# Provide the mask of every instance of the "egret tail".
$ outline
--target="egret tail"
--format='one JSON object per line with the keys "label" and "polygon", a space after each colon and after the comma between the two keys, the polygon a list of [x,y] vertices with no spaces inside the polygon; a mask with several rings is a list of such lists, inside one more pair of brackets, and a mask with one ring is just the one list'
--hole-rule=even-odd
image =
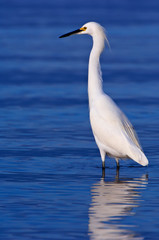
{"label": "egret tail", "polygon": [[129,157],[138,163],[143,166],[147,166],[149,162],[148,161],[148,160],[145,155],[142,151],[143,150],[141,150],[135,146],[131,146],[131,154],[130,152]]}

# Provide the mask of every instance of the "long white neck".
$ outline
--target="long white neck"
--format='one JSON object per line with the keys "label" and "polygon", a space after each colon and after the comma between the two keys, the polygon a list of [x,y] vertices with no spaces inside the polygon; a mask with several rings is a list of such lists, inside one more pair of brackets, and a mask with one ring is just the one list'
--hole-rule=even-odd
{"label": "long white neck", "polygon": [[104,40],[105,40],[103,36],[99,34],[98,36],[93,36],[93,46],[90,55],[89,59],[88,76],[88,88],[89,106],[90,106],[95,98],[97,97],[103,92],[102,87],[102,77],[101,73],[100,64],[99,59],[100,61],[100,56],[104,48]]}

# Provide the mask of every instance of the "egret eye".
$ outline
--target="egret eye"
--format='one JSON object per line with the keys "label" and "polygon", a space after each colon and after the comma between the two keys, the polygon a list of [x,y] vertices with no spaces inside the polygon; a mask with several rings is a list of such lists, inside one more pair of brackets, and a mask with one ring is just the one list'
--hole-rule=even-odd
{"label": "egret eye", "polygon": [[81,27],[80,30],[82,31],[86,31],[87,27]]}

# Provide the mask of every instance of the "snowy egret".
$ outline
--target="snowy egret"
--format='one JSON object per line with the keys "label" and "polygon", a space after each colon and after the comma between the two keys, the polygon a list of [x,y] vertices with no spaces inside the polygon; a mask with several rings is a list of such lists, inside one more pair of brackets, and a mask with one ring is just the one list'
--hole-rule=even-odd
{"label": "snowy egret", "polygon": [[89,107],[90,121],[95,140],[100,152],[101,157],[102,161],[102,167],[105,168],[105,159],[106,155],[115,158],[118,168],[119,166],[119,159],[123,159],[127,158],[131,159],[144,166],[148,165],[148,160],[143,152],[138,140],[137,136],[133,127],[129,121],[124,114],[110,97],[103,92],[102,85],[102,76],[99,59],[102,52],[104,48],[105,40],[109,44],[104,30],[102,26],[95,22],[91,22],[84,24],[81,28],[69,33],[60,36],[60,38],[66,37],[75,34],[87,34],[92,36],[93,40],[93,46],[90,55],[89,59],[88,76],[88,89]]}

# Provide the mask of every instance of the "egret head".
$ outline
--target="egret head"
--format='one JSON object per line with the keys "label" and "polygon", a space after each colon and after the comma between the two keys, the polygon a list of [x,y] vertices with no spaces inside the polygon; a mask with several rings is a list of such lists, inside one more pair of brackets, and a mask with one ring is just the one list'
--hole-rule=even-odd
{"label": "egret head", "polygon": [[99,33],[106,34],[103,32],[105,32],[103,27],[99,24],[95,22],[89,22],[85,24],[80,28],[74,31],[68,33],[61,36],[59,37],[61,38],[77,34],[87,34],[92,36]]}
{"label": "egret head", "polygon": [[109,47],[110,47],[109,44],[108,40],[105,34],[105,29],[99,24],[95,22],[89,22],[85,24],[80,28],[76,30],[65,34],[59,37],[62,38],[67,37],[72,35],[79,34],[86,34],[90,35],[94,38],[101,38],[106,41]]}

